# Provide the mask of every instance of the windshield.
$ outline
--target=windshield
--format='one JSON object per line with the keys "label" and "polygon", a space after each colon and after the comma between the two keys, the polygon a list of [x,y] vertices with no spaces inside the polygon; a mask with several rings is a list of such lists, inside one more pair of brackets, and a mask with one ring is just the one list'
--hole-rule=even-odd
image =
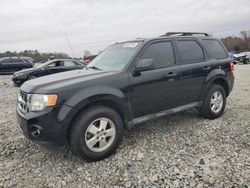
{"label": "windshield", "polygon": [[141,46],[142,42],[125,42],[127,43],[123,43],[115,44],[109,47],[105,50],[92,61],[87,67],[92,68],[90,67],[97,69],[107,71],[118,71],[123,69],[135,54],[139,48]]}

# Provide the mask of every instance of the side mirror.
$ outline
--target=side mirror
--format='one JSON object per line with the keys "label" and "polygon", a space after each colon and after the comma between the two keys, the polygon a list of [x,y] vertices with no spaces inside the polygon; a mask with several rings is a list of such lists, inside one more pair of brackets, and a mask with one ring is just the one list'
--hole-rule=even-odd
{"label": "side mirror", "polygon": [[155,67],[154,64],[154,60],[152,59],[143,59],[139,61],[136,65],[134,69],[135,71],[140,72],[150,70],[154,68]]}

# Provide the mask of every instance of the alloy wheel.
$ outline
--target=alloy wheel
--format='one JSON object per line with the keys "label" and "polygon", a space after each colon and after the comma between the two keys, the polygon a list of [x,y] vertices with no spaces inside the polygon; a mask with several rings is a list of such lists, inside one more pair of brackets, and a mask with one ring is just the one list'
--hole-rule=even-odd
{"label": "alloy wheel", "polygon": [[85,142],[88,148],[92,151],[96,152],[100,152],[104,151],[110,147],[114,141],[116,135],[116,131],[115,124],[110,119],[102,117],[95,120],[89,125],[85,133]]}
{"label": "alloy wheel", "polygon": [[212,111],[212,112],[217,113],[219,113],[221,110],[223,106],[224,101],[223,100],[223,95],[220,91],[216,91],[212,94],[210,102],[210,107]]}

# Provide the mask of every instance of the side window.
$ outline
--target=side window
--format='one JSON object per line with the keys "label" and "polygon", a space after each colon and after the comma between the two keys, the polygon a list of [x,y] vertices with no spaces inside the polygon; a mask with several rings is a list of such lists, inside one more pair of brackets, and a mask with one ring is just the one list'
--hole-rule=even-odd
{"label": "side window", "polygon": [[152,44],[145,50],[140,59],[153,59],[155,64],[155,67],[158,68],[166,67],[174,64],[174,54],[171,42],[158,42],[160,43],[156,43]]}
{"label": "side window", "polygon": [[72,61],[64,61],[64,66],[67,67],[71,67],[76,66],[76,63]]}
{"label": "side window", "polygon": [[53,62],[47,65],[47,67],[57,67],[61,66],[61,61],[56,61],[54,62]]}
{"label": "side window", "polygon": [[204,61],[204,55],[202,50],[200,46],[196,41],[190,40],[180,40],[178,41],[177,42],[177,48],[181,62],[185,64],[190,63],[194,63]]}
{"label": "side window", "polygon": [[209,56],[210,57],[216,59],[223,59],[227,58],[227,55],[224,49],[220,43],[216,40],[212,40],[210,40],[206,39],[202,40],[203,45],[205,49]]}

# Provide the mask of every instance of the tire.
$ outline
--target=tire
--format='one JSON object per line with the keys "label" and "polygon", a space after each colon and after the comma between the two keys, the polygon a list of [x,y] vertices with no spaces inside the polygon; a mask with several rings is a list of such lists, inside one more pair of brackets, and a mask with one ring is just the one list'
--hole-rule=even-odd
{"label": "tire", "polygon": [[226,97],[225,90],[221,85],[213,84],[208,91],[204,98],[203,103],[200,109],[200,114],[204,117],[210,119],[215,119],[219,117],[223,114],[225,108],[226,102]]}
{"label": "tire", "polygon": [[[123,130],[123,123],[118,113],[112,109],[108,107],[104,106],[96,106],[88,108],[79,114],[73,124],[73,126],[70,131],[69,142],[74,152],[75,152],[86,161],[96,161],[101,160],[109,156],[114,153],[120,144],[122,140],[124,128]],[[101,128],[100,126],[102,121],[103,127]],[[103,132],[100,130],[104,128]],[[92,142],[90,142],[92,138]],[[106,123],[106,129],[105,125]],[[114,136],[108,136],[113,135]]]}

